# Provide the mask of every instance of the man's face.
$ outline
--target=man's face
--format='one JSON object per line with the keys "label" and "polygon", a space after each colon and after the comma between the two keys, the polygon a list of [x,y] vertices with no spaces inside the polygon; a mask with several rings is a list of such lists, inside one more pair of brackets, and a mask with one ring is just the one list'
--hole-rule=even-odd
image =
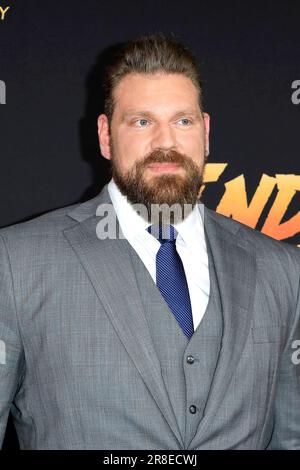
{"label": "man's face", "polygon": [[132,203],[157,204],[195,204],[202,181],[206,150],[208,152],[209,116],[200,110],[197,89],[191,80],[182,74],[164,74],[158,73],[153,75],[129,74],[122,79],[114,91],[114,99],[115,105],[110,128],[106,116],[102,115],[98,118],[99,139],[102,153],[104,157],[112,160],[113,177],[120,189]]}

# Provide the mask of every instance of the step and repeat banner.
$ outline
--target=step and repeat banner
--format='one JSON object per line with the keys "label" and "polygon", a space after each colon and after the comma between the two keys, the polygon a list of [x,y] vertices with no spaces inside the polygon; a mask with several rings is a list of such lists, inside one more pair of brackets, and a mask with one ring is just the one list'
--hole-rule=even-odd
{"label": "step and repeat banner", "polygon": [[300,34],[299,30],[300,6],[299,1],[200,1],[142,1],[63,0],[56,2],[49,0],[0,0],[0,228],[24,221],[56,208],[86,200],[98,194],[109,178],[109,163],[100,155],[97,137],[97,116],[103,111],[102,80],[104,51],[112,45],[146,34],[160,32],[173,35],[190,45],[199,59],[204,89],[204,107],[211,117],[210,154],[201,197],[207,206],[279,240],[300,246]]}

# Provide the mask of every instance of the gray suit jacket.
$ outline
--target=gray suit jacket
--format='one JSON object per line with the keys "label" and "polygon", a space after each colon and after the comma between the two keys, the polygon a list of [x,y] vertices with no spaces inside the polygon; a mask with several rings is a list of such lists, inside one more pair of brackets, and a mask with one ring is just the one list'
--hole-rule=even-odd
{"label": "gray suit jacket", "polygon": [[[101,193],[90,201],[53,211],[30,221],[0,229],[0,446],[3,440],[8,414],[11,409],[22,449],[183,449],[184,445],[164,384],[160,366],[146,322],[140,295],[128,252],[128,243],[125,239],[99,240],[96,235],[96,227],[101,217],[96,215],[98,205],[111,202],[106,185]],[[266,449],[300,449],[300,373],[295,346],[300,338],[300,304],[299,291],[300,253],[296,247],[274,240],[246,226],[214,212],[204,207],[205,229],[210,241],[220,291],[224,321],[222,346],[204,414],[188,449]]]}

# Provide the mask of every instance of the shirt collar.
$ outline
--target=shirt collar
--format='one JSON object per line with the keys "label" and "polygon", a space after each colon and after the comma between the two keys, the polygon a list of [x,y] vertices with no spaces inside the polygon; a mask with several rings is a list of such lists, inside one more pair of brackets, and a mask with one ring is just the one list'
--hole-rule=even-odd
{"label": "shirt collar", "polygon": [[[146,230],[149,224],[143,217],[138,214],[132,205],[124,195],[120,191],[112,177],[108,185],[108,190],[111,199],[123,233],[126,238],[134,238],[146,232],[148,234]],[[195,242],[199,243],[199,239],[204,241],[203,206],[203,204],[199,202],[185,219],[179,223],[174,225],[178,233],[178,237],[186,244],[191,244]]]}
{"label": "shirt collar", "polygon": [[134,238],[140,234],[145,232],[149,224],[143,217],[138,214],[132,205],[128,200],[126,196],[123,195],[112,178],[108,184],[108,191],[118,218],[119,223],[121,227],[123,233],[126,238]]}

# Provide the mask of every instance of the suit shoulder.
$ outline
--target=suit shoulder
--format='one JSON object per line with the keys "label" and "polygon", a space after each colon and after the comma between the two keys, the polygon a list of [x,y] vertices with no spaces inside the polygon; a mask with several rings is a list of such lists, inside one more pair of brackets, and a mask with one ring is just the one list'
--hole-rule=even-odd
{"label": "suit shoulder", "polygon": [[209,212],[222,227],[226,228],[232,232],[237,234],[245,248],[255,252],[256,256],[269,259],[280,258],[282,261],[287,260],[294,265],[296,263],[299,271],[300,267],[300,251],[297,246],[281,240],[277,240],[263,233],[258,230],[248,226],[245,224],[216,212],[208,209]]}
{"label": "suit shoulder", "polygon": [[67,216],[70,210],[80,205],[80,202],[52,210],[26,221],[13,224],[9,226],[0,229],[0,236],[5,239],[11,240],[29,238],[37,236],[58,235],[56,234],[69,226],[74,225],[74,220]]}

